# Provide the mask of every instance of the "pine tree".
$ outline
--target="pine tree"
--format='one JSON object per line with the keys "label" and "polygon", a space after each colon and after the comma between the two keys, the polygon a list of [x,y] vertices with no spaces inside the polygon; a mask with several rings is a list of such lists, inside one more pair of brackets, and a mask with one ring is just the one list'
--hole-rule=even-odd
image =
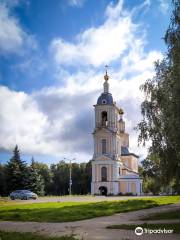
{"label": "pine tree", "polygon": [[26,187],[27,181],[27,166],[25,162],[20,158],[20,152],[17,145],[16,145],[14,150],[13,151],[13,155],[9,162],[7,163],[6,167],[7,183],[7,187],[9,192],[15,190],[19,189],[23,189]]}
{"label": "pine tree", "polygon": [[38,162],[36,162],[38,161],[34,162],[35,167],[38,171],[38,172],[41,176],[44,182],[44,191],[46,195],[48,195],[52,194],[52,173],[49,168],[47,164]]}
{"label": "pine tree", "polygon": [[39,195],[44,195],[44,181],[42,177],[39,173],[38,168],[37,170],[36,165],[34,160],[32,157],[30,168],[29,166],[28,181],[28,189],[34,192]]}

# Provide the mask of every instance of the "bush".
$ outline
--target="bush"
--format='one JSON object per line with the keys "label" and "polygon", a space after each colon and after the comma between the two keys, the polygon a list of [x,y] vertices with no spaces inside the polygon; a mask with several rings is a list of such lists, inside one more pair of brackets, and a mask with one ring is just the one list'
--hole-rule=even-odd
{"label": "bush", "polygon": [[123,196],[123,194],[124,193],[120,192],[119,191],[118,196]]}
{"label": "bush", "polygon": [[107,196],[114,196],[114,194],[112,193],[108,193]]}
{"label": "bush", "polygon": [[135,195],[131,192],[128,192],[123,195],[127,196],[131,196]]}

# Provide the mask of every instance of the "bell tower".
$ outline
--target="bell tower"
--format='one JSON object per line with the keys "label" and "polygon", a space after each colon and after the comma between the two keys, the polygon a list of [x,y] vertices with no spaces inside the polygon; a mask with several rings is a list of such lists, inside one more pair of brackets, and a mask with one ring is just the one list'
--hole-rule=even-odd
{"label": "bell tower", "polygon": [[104,195],[113,195],[130,193],[130,191],[133,195],[137,195],[141,194],[142,181],[139,177],[138,172],[138,156],[132,153],[129,153],[129,134],[125,130],[125,123],[123,119],[123,110],[117,107],[116,103],[113,101],[113,97],[109,90],[109,77],[106,69],[104,78],[103,91],[98,98],[97,102],[94,106],[95,116],[95,125],[93,133],[94,145],[94,152],[92,162],[92,171],[91,194]]}
{"label": "bell tower", "polygon": [[118,194],[118,185],[117,181],[120,174],[121,168],[120,155],[121,157],[121,138],[119,129],[120,113],[120,108],[119,110],[113,100],[112,94],[109,91],[109,77],[106,69],[106,71],[104,78],[103,91],[99,97],[95,106],[94,104],[95,112],[95,126],[93,134],[94,140],[94,152],[92,164],[92,193],[98,193],[103,195],[110,194]]}

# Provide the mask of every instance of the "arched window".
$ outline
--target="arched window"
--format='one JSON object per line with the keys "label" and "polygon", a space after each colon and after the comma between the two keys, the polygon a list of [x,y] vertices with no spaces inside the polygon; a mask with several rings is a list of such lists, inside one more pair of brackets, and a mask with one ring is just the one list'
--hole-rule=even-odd
{"label": "arched window", "polygon": [[106,147],[107,143],[106,145],[106,139],[102,139],[102,154],[106,154],[107,152],[107,145]]}
{"label": "arched window", "polygon": [[106,167],[102,167],[101,170],[101,181],[107,181],[107,168]]}
{"label": "arched window", "polygon": [[107,126],[108,121],[107,120],[107,112],[105,111],[104,110],[101,114],[102,127],[103,126]]}

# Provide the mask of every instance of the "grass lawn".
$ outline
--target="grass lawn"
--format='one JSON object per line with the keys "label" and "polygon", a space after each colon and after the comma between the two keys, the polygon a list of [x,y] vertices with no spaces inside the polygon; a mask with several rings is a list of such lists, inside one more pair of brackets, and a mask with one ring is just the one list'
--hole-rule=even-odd
{"label": "grass lawn", "polygon": [[180,202],[180,196],[160,196],[162,197],[146,198],[139,198],[129,200],[113,201],[108,201],[91,203],[83,202],[57,202],[41,203],[13,204],[9,202],[1,204],[0,209],[0,220],[25,221],[48,222],[61,222],[74,221],[92,218],[102,216],[108,216],[117,213],[132,211],[142,209],[149,208],[165,204],[169,204],[173,203]]}
{"label": "grass lawn", "polygon": [[53,237],[47,237],[40,235],[38,235],[30,233],[24,233],[12,232],[8,232],[0,231],[0,239],[5,240],[74,240],[76,239],[72,236]]}
{"label": "grass lawn", "polygon": [[153,214],[146,217],[141,218],[141,220],[154,220],[169,219],[180,219],[180,210],[175,210],[177,211],[171,211],[159,213]]}
{"label": "grass lawn", "polygon": [[180,232],[180,223],[167,224],[163,223],[162,224],[160,223],[156,224],[158,223],[151,224],[147,223],[142,223],[144,224],[140,224],[136,225],[134,224],[130,224],[126,225],[128,224],[115,225],[111,225],[106,228],[111,229],[122,229],[131,230],[135,230],[136,227],[140,227],[150,229],[173,229],[173,233],[175,233],[179,234]]}

